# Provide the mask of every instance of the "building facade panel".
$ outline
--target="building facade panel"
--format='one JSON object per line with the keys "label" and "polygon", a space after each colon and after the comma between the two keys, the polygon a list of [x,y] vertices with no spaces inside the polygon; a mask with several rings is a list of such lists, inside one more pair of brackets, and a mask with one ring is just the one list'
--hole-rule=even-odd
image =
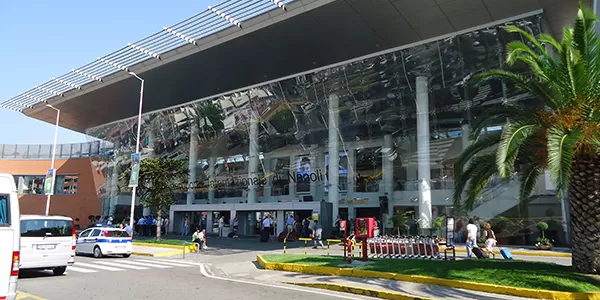
{"label": "building facade panel", "polygon": [[[180,231],[184,216],[190,217],[192,224],[205,226],[220,216],[239,217],[247,230],[241,233],[251,234],[258,217],[268,211],[255,211],[255,207],[268,207],[282,222],[287,214],[302,216],[313,213],[327,214],[326,219],[334,219],[339,214],[350,219],[371,216],[382,219],[385,227],[389,227],[387,220],[392,213],[415,212],[409,230],[431,229],[433,219],[438,215],[477,216],[487,220],[501,216],[515,221],[502,232],[508,237],[525,240],[530,238],[536,221],[520,209],[515,211],[517,183],[492,180],[471,212],[460,212],[453,208],[453,163],[468,144],[472,126],[491,110],[510,103],[518,103],[535,109],[538,103],[528,95],[519,93],[509,83],[491,82],[478,85],[472,78],[483,71],[500,67],[518,69],[524,66],[503,66],[505,45],[521,37],[504,32],[499,25],[404,49],[395,50],[282,80],[144,115],[142,125],[143,157],[163,157],[186,160],[192,170],[189,182],[181,188],[170,211],[174,231]],[[119,204],[126,205],[128,196],[115,187],[118,177],[128,166],[136,137],[136,119],[131,119],[87,130],[88,134],[118,145],[107,161],[113,179],[104,200],[106,212]],[[535,195],[550,195],[535,205],[537,211],[546,209],[545,215],[558,223],[557,240],[562,229],[562,205],[541,183]],[[542,15],[510,22],[534,34],[542,32]],[[332,209],[315,207],[312,211],[299,210],[290,203],[319,202],[330,203]],[[502,124],[490,124],[482,134],[500,130]]]}
{"label": "building facade panel", "polygon": [[[104,177],[102,167],[102,161],[96,158],[73,158],[69,159],[55,159],[56,176],[55,195],[51,196],[50,214],[68,216],[79,220],[79,225],[85,227],[89,225],[88,219],[90,215],[96,216],[101,214],[104,184]],[[45,214],[47,196],[43,194],[43,190],[45,175],[51,164],[51,160],[0,160],[0,172],[7,173],[14,175],[19,194],[21,214]]]}

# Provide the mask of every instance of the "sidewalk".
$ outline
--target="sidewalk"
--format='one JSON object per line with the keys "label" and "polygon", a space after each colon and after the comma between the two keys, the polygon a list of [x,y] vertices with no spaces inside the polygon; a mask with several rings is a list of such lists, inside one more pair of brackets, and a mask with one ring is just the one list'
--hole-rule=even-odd
{"label": "sidewalk", "polygon": [[170,248],[157,247],[151,246],[141,246],[134,243],[132,255],[148,256],[155,257],[163,257],[176,255],[180,255],[183,253],[182,248],[178,250]]}

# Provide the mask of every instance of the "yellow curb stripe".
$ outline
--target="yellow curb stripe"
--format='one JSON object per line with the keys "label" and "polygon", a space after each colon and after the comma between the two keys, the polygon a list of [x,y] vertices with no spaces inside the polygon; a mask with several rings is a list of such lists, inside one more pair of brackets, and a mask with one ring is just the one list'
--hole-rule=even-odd
{"label": "yellow curb stripe", "polygon": [[132,253],[133,255],[144,256],[148,256],[152,257],[155,255],[151,253],[139,252],[133,251]]}
{"label": "yellow curb stripe", "polygon": [[31,294],[20,291],[17,291],[17,293],[16,300],[48,300],[45,298],[39,297]]}
{"label": "yellow curb stripe", "polygon": [[164,248],[177,249],[181,249],[185,246],[181,245],[176,245],[158,244],[151,243],[135,242],[134,240],[133,245],[136,246],[144,246],[151,247]]}
{"label": "yellow curb stripe", "polygon": [[167,252],[157,253],[152,256],[156,257],[162,257],[176,255],[181,254],[184,252],[180,250],[178,251],[173,251]]}
{"label": "yellow curb stripe", "polygon": [[309,283],[287,282],[283,283],[290,284],[305,287],[315,288],[347,293],[372,297],[384,299],[397,300],[435,300],[432,298],[427,298],[399,293],[393,292],[381,291],[383,290],[370,289],[333,284],[325,283]]}
{"label": "yellow curb stripe", "polygon": [[[529,256],[534,256],[553,257],[572,257],[571,253],[552,252],[532,251],[512,251],[510,252],[514,255]],[[466,249],[458,249],[457,247],[456,252],[465,253],[466,253]],[[496,250],[493,252],[499,256],[500,252]],[[444,251],[444,247],[439,250]]]}
{"label": "yellow curb stripe", "polygon": [[600,292],[593,293],[577,292],[566,292],[509,287],[482,283],[445,279],[414,275],[409,275],[344,268],[339,268],[282,263],[272,263],[265,261],[261,255],[257,255],[257,261],[262,268],[269,270],[284,271],[317,275],[344,276],[351,277],[374,278],[402,281],[443,286],[484,292],[509,295],[521,297],[540,299],[573,300],[577,299],[590,300],[600,300]]}

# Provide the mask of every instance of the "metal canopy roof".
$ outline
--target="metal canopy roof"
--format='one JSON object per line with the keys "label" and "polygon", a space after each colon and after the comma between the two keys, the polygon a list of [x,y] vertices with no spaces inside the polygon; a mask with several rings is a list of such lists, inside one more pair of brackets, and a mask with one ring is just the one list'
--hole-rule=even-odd
{"label": "metal canopy roof", "polygon": [[47,101],[55,96],[62,97],[69,91],[76,89],[81,90],[83,86],[95,81],[101,82],[105,77],[121,71],[129,71],[129,67],[154,59],[160,60],[160,54],[179,48],[188,44],[197,45],[197,40],[233,26],[241,28],[244,21],[268,11],[275,9],[286,10],[286,4],[296,0],[227,0],[214,6],[209,6],[206,10],[176,24],[175,24],[134,43],[129,43],[125,46],[103,57],[99,57],[94,61],[48,81],[1,103],[0,106],[6,108],[20,112],[39,103]]}
{"label": "metal canopy roof", "polygon": [[45,101],[61,110],[61,126],[82,132],[89,128],[132,117],[137,114],[138,105],[139,81],[121,70],[132,70],[147,81],[143,113],[170,107],[220,94],[393,48],[422,43],[433,38],[487,24],[542,9],[551,32],[560,33],[563,26],[571,23],[577,8],[578,0],[284,0],[228,0],[190,18],[96,60],[89,64],[0,103],[4,107],[22,112],[31,117],[50,123],[55,121],[55,111],[44,106]]}

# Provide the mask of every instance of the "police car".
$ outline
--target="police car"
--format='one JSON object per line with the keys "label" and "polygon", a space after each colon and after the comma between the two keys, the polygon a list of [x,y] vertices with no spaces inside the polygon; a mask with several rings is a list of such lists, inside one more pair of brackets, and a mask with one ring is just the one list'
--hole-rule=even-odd
{"label": "police car", "polygon": [[127,258],[132,254],[132,237],[123,229],[111,227],[94,227],[83,231],[77,236],[75,254],[91,254],[96,258],[100,258],[107,255],[120,255]]}

